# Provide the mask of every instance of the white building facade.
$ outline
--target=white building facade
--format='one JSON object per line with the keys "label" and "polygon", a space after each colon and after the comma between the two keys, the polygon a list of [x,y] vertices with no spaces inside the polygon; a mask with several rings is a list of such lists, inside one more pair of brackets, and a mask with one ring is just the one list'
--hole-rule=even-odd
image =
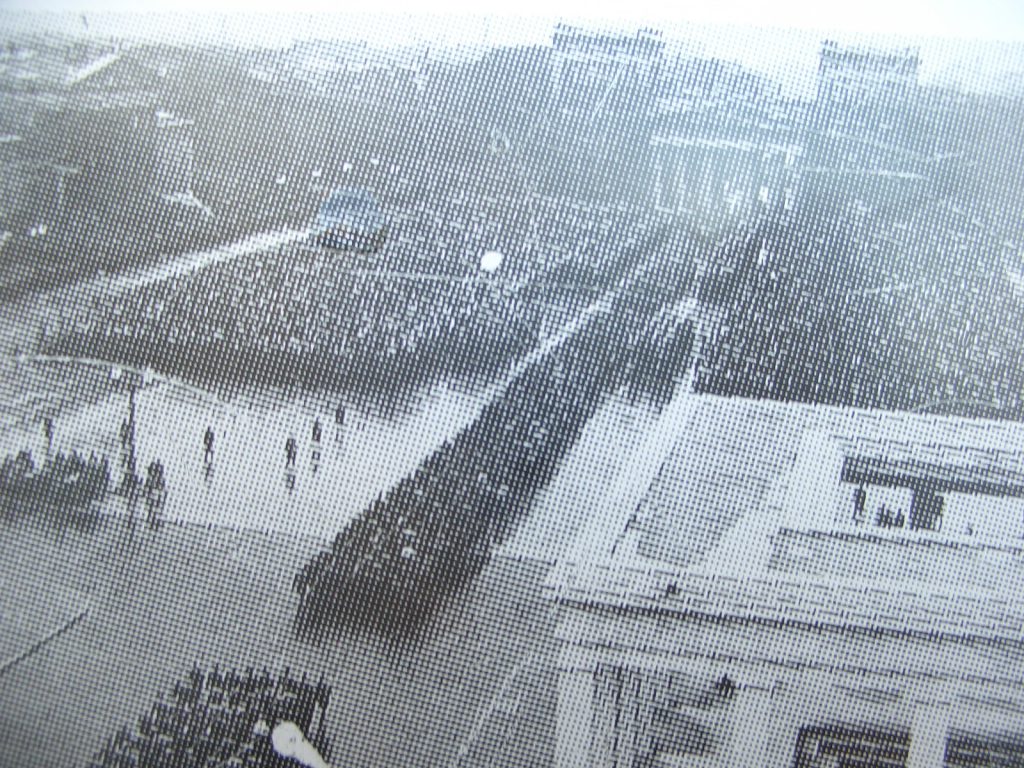
{"label": "white building facade", "polygon": [[[675,423],[676,437],[645,459],[658,469],[650,484],[593,525],[611,531],[588,531],[548,578],[549,597],[560,607],[557,768],[648,766],[1019,766],[1024,760],[1024,552],[1024,439],[1014,424],[694,396]],[[942,525],[897,527],[866,516],[854,520],[854,494],[862,483],[877,505],[894,504],[880,490],[900,493],[900,482],[922,483],[943,500]],[[874,487],[861,475],[850,483],[851,466],[898,467]]]}

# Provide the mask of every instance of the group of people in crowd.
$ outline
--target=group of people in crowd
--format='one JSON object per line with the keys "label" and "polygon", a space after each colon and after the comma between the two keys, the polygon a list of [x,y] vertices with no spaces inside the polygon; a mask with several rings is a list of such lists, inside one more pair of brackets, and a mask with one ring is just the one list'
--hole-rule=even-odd
{"label": "group of people in crowd", "polygon": [[[285,255],[256,258],[205,269],[123,294],[82,332],[66,328],[62,343],[79,343],[92,353],[169,369],[188,377],[190,367],[217,368],[217,351],[237,351],[251,378],[275,354],[310,380],[306,384],[368,386],[383,392],[450,374],[495,372],[538,344],[538,305],[552,300],[559,274],[567,279],[566,289],[593,301],[595,292],[619,286],[612,307],[526,370],[459,436],[445,445],[410,477],[379,498],[322,553],[297,574],[294,585],[302,598],[298,625],[306,633],[334,626],[398,632],[419,628],[450,595],[468,582],[486,564],[492,545],[506,537],[605,396],[629,382],[634,396],[646,395],[664,402],[671,394],[672,384],[688,363],[693,330],[659,310],[685,296],[688,287],[670,267],[660,265],[629,285],[617,283],[664,245],[666,229],[625,209],[594,206],[583,210],[569,202],[536,198],[537,251],[544,251],[544,237],[557,237],[571,252],[543,254],[547,271],[535,275],[537,290],[512,290],[478,279],[447,281],[385,279],[368,271],[311,262],[304,266]],[[353,381],[324,381],[327,370],[348,372]],[[203,436],[207,463],[212,461],[214,439]],[[294,463],[295,444],[285,446],[286,462]]]}
{"label": "group of people in crowd", "polygon": [[[152,367],[198,381],[217,379],[370,391],[410,389],[445,376],[493,375],[536,344],[546,304],[566,299],[564,293],[595,288],[575,278],[559,279],[554,270],[568,262],[611,274],[626,234],[639,228],[627,212],[609,207],[584,210],[570,203],[536,196],[533,216],[525,216],[510,199],[488,202],[494,219],[471,215],[473,200],[431,205],[433,223],[423,214],[411,217],[424,230],[395,234],[395,258],[388,250],[379,261],[366,265],[346,265],[344,257],[297,252],[285,247],[278,253],[218,265],[136,288],[91,311],[72,309],[46,341],[47,351],[60,354],[82,354]],[[488,276],[479,270],[480,255],[496,246],[505,256],[500,273]],[[593,284],[607,275],[599,271],[586,279]],[[538,290],[519,290],[534,282]]]}
{"label": "group of people in crowd", "polygon": [[695,330],[691,319],[681,320],[670,312],[663,312],[651,318],[637,337],[631,340],[631,347],[633,351],[631,373],[629,380],[629,395],[633,401],[645,396],[658,405],[664,405],[671,399],[678,379],[689,368],[695,337]]}
{"label": "group of people in crowd", "polygon": [[459,276],[474,271],[484,250],[497,250],[509,256],[506,269],[518,270],[525,266],[523,245],[528,227],[523,211],[513,206],[513,200],[495,199],[492,205],[486,206],[473,196],[467,195],[433,197],[430,191],[427,196],[411,204],[408,210],[393,218],[386,250],[384,254],[388,268],[400,271],[419,272],[450,276]]}
{"label": "group of people in crowd", "polygon": [[131,435],[127,420],[121,426],[121,445],[120,480],[113,486],[111,468],[108,456],[91,453],[87,459],[74,449],[67,453],[53,450],[54,426],[52,417],[44,417],[42,430],[46,440],[46,453],[42,466],[37,466],[30,449],[5,457],[0,465],[0,513],[10,518],[27,517],[47,520],[56,524],[71,524],[81,527],[93,527],[100,518],[93,502],[103,501],[109,493],[121,494],[130,500],[129,513],[134,516],[134,502],[141,498],[145,503],[150,524],[156,526],[167,494],[167,483],[162,461],[154,460],[148,464],[144,481],[135,471],[130,443]]}
{"label": "group of people in crowd", "polygon": [[911,409],[936,401],[980,401],[1001,404],[1008,411],[1020,413],[1024,376],[1011,362],[1024,337],[1019,324],[992,323],[992,317],[1011,317],[1019,310],[992,251],[991,235],[972,217],[954,215],[947,206],[931,200],[896,223],[867,213],[823,220],[812,211],[788,225],[776,226],[763,222],[740,231],[718,250],[702,298],[720,311],[720,323],[702,351],[697,383],[700,392],[889,409]]}
{"label": "group of people in crowd", "polygon": [[[902,529],[907,522],[907,519],[902,508],[897,509],[895,513],[889,505],[882,503],[875,509],[873,522],[876,527]],[[863,485],[859,485],[854,492],[854,508],[853,519],[856,524],[861,525],[867,521],[867,493]]]}
{"label": "group of people in crowd", "polygon": [[301,272],[292,254],[283,253],[241,264],[226,265],[146,287],[120,297],[101,317],[88,320],[81,329],[70,329],[51,344],[51,351],[93,355],[172,371],[192,380],[248,381],[255,377],[264,383],[375,388],[419,384],[409,364],[414,360],[439,374],[468,367],[481,345],[501,337],[503,346],[523,348],[530,344],[530,307],[476,279],[427,280],[335,266],[316,272]]}
{"label": "group of people in crowd", "polygon": [[69,454],[58,452],[47,458],[42,467],[36,467],[31,451],[23,450],[15,456],[6,456],[0,466],[0,513],[9,518],[29,518],[46,521],[56,525],[67,524],[82,526],[95,524],[97,517],[91,506],[91,502],[102,500],[110,490],[111,474],[107,459],[91,455],[86,459],[74,450]]}
{"label": "group of people in crowd", "polygon": [[650,362],[638,366],[637,340],[652,323],[667,300],[677,299],[685,287],[654,275],[623,288],[608,314],[603,314],[515,379],[503,394],[486,407],[478,419],[432,455],[414,473],[378,499],[336,537],[330,550],[318,553],[296,574],[293,585],[301,600],[296,625],[301,635],[317,638],[337,630],[374,632],[393,639],[413,638],[448,600],[478,574],[488,561],[492,547],[506,538],[528,508],[533,495],[551,479],[561,460],[605,397],[629,382],[631,376],[651,377]]}
{"label": "group of people in crowd", "polygon": [[160,695],[147,714],[140,716],[134,725],[125,725],[106,741],[89,763],[90,768],[179,768],[184,765],[199,768],[266,768],[295,764],[276,753],[271,740],[273,728],[280,722],[294,723],[324,759],[329,759],[330,745],[324,735],[324,718],[331,699],[331,688],[322,680],[314,684],[304,675],[296,679],[287,668],[276,677],[265,668],[259,674],[250,667],[241,673],[233,669],[223,672],[217,668],[205,671],[195,667],[183,681],[176,682],[170,696]]}

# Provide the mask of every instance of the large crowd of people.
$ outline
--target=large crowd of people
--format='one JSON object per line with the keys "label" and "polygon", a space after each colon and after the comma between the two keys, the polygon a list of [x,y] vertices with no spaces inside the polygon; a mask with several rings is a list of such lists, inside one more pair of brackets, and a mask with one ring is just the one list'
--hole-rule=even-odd
{"label": "large crowd of people", "polygon": [[97,515],[91,504],[105,497],[110,489],[110,469],[107,459],[93,455],[86,459],[74,451],[69,454],[58,452],[47,458],[42,467],[37,467],[30,451],[24,450],[13,456],[6,456],[0,464],[0,514],[9,519],[32,519],[56,525],[68,524],[81,527],[96,524]]}
{"label": "large crowd of people", "polygon": [[259,673],[250,668],[241,673],[232,669],[223,672],[216,667],[208,672],[195,667],[184,680],[176,683],[170,696],[160,695],[147,714],[140,716],[134,725],[125,725],[106,741],[89,763],[90,768],[179,768],[183,766],[198,768],[276,768],[296,763],[276,753],[271,738],[272,730],[281,722],[294,723],[323,758],[330,760],[330,745],[324,734],[324,718],[331,699],[331,689],[322,679],[314,684],[303,675],[299,680],[287,668],[276,677],[265,668]]}
{"label": "large crowd of people", "polygon": [[634,402],[643,396],[659,406],[667,403],[673,395],[676,382],[689,369],[695,336],[692,319],[681,320],[671,313],[661,312],[651,318],[628,342],[631,353],[629,369],[629,396]]}
{"label": "large crowd of people", "polygon": [[[336,630],[366,630],[393,638],[415,636],[447,601],[487,564],[492,546],[508,536],[538,490],[549,480],[602,400],[628,382],[631,376],[652,377],[652,350],[668,351],[656,345],[639,345],[647,351],[638,353],[636,341],[659,315],[666,296],[677,299],[686,286],[657,274],[622,289],[608,314],[598,316],[592,323],[518,377],[471,425],[432,455],[416,472],[378,499],[336,537],[330,550],[315,555],[296,575],[293,587],[301,598],[296,628],[304,635],[317,638]],[[664,366],[657,375],[666,378],[678,372]],[[659,391],[663,386],[645,381],[645,385]],[[671,336],[686,339],[685,328]]]}
{"label": "large crowd of people", "polygon": [[915,409],[931,403],[985,402],[1008,414],[1020,414],[1024,375],[1011,361],[1024,338],[1020,323],[992,322],[992,318],[1012,318],[1020,312],[998,261],[998,246],[989,230],[975,217],[955,213],[942,203],[928,202],[897,222],[864,214],[823,222],[811,219],[780,227],[763,226],[739,232],[715,255],[716,272],[705,282],[703,299],[719,308],[722,320],[702,351],[697,384],[699,392],[887,409]]}
{"label": "large crowd of people", "polygon": [[[568,203],[537,197],[533,218],[537,233],[509,200],[492,199],[489,215],[471,214],[472,204],[459,200],[427,207],[411,218],[421,230],[396,231],[393,252],[386,249],[379,261],[348,266],[342,256],[288,250],[235,261],[153,283],[119,295],[111,304],[66,316],[44,342],[47,351],[58,354],[79,354],[142,365],[197,381],[221,380],[379,391],[416,387],[446,375],[492,375],[536,345],[546,304],[593,292],[621,272],[623,243],[645,231],[650,222],[633,220],[631,212],[610,207],[581,210]],[[485,276],[478,267],[482,252],[494,248],[506,249],[501,273]],[[569,262],[587,265],[586,281],[556,279]],[[536,283],[538,290],[522,290]]]}

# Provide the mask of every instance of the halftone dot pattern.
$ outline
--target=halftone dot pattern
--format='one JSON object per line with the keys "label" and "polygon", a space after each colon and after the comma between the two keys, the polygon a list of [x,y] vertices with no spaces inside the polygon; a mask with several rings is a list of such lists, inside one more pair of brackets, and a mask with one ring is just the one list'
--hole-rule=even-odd
{"label": "halftone dot pattern", "polygon": [[375,766],[667,768],[671,766],[1024,766],[1024,530],[1022,132],[1022,46],[945,41],[861,40],[809,32],[477,17],[0,15],[0,766]]}

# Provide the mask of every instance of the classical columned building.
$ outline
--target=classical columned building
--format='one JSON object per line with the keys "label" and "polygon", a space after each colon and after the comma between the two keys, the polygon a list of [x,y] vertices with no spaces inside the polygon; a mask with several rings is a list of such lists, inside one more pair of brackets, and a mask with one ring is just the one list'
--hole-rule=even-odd
{"label": "classical columned building", "polygon": [[638,453],[623,463],[617,490],[550,574],[547,587],[560,612],[557,768],[648,766],[1000,766],[1024,763],[1024,433],[1011,423],[687,395],[672,403]]}
{"label": "classical columned building", "polygon": [[803,154],[802,137],[798,128],[800,108],[780,99],[777,87],[770,80],[731,62],[680,57],[662,67],[651,138],[653,195],[654,204],[659,210],[691,216],[705,222],[713,218],[734,227],[737,221],[756,217],[770,208],[792,210],[796,203],[799,171]]}

